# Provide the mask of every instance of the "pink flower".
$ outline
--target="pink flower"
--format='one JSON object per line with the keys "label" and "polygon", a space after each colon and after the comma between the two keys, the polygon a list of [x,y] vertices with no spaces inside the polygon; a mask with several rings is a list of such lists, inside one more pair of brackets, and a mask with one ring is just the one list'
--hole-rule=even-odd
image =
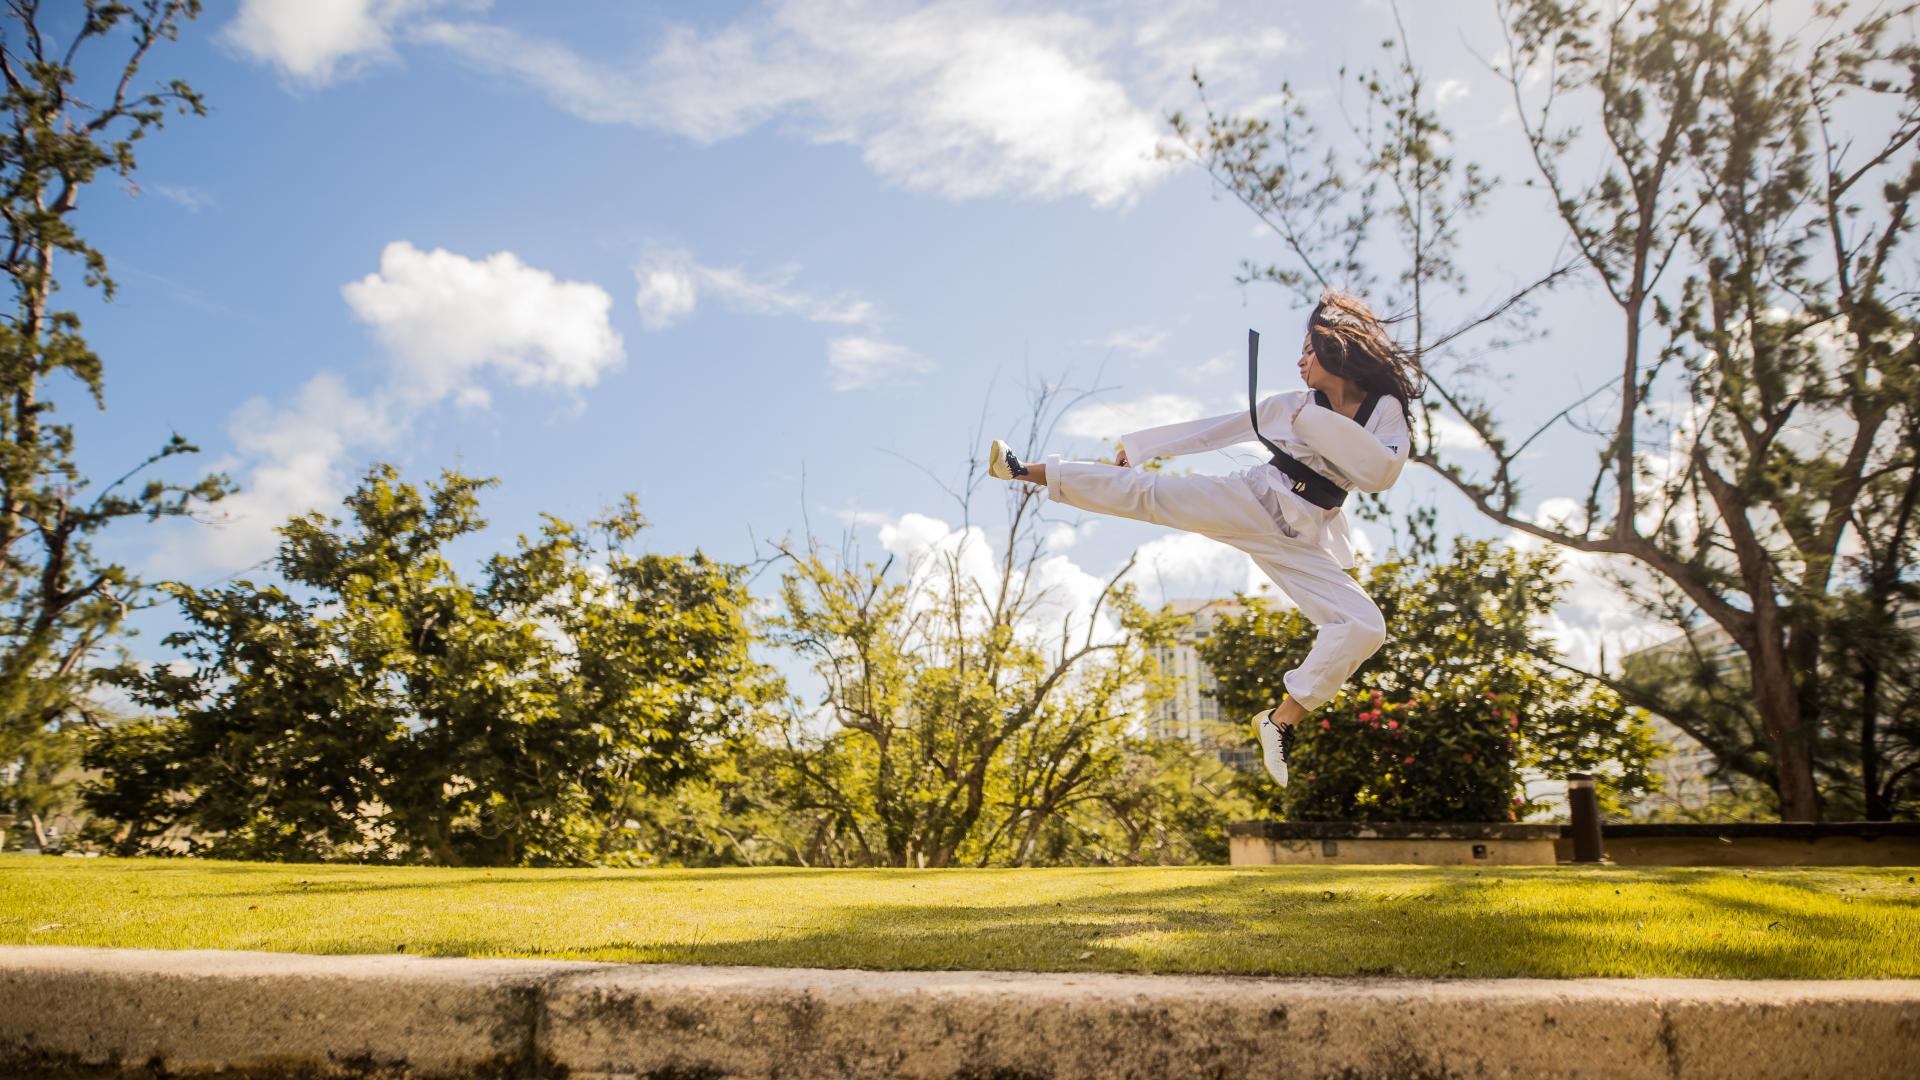
{"label": "pink flower", "polygon": [[1389,730],[1397,729],[1400,723],[1396,720],[1388,720],[1387,725]]}
{"label": "pink flower", "polygon": [[1517,730],[1519,726],[1519,720],[1517,716],[1512,716],[1510,719],[1510,727]]}
{"label": "pink flower", "polygon": [[1519,796],[1515,796],[1512,801],[1515,806],[1523,805],[1523,798]]}
{"label": "pink flower", "polygon": [[1403,765],[1410,765],[1413,763],[1414,759],[1412,755],[1408,755],[1403,758]]}
{"label": "pink flower", "polygon": [[1330,729],[1330,722],[1326,719],[1323,718],[1320,722],[1320,726],[1324,729]]}
{"label": "pink flower", "polygon": [[1382,692],[1376,690],[1371,693],[1371,700],[1377,703],[1383,701],[1383,696]]}

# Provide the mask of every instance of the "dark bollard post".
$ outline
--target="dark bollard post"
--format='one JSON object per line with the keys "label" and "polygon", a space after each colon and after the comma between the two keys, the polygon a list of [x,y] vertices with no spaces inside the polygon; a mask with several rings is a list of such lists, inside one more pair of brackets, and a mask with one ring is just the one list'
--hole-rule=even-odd
{"label": "dark bollard post", "polygon": [[1602,834],[1594,779],[1590,773],[1569,773],[1568,778],[1568,798],[1575,863],[1597,863],[1603,860]]}

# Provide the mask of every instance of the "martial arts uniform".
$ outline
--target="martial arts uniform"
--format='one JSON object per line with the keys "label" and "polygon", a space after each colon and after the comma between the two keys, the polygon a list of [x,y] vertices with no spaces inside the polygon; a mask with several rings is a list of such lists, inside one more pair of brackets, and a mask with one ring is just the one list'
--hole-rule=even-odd
{"label": "martial arts uniform", "polygon": [[[1354,565],[1349,521],[1344,506],[1326,510],[1295,493],[1289,478],[1268,462],[1227,475],[1167,475],[1102,464],[1060,461],[1056,455],[1046,463],[1048,497],[1084,510],[1148,521],[1204,535],[1246,552],[1319,630],[1304,662],[1282,677],[1288,694],[1310,711],[1326,703],[1355,669],[1384,643],[1385,625],[1378,608],[1346,571]],[[1394,483],[1410,453],[1410,428],[1399,401],[1383,395],[1364,426],[1318,403],[1305,390],[1272,395],[1258,404],[1260,434],[1346,491],[1382,492]],[[1256,441],[1249,413],[1242,411],[1125,434],[1121,443],[1136,467],[1158,457],[1188,454]]]}

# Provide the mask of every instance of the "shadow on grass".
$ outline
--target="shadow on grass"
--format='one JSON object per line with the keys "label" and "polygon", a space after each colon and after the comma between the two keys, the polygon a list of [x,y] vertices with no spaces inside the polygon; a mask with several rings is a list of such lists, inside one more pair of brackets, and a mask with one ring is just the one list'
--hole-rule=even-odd
{"label": "shadow on grass", "polygon": [[[1238,874],[1201,883],[1083,893],[1059,900],[987,905],[861,901],[805,906],[788,917],[777,908],[762,922],[721,932],[729,941],[637,935],[532,950],[507,924],[494,936],[472,934],[409,943],[409,951],[680,963],[955,970],[1132,971],[1282,975],[1464,977],[1674,976],[1735,978],[1920,977],[1920,924],[1910,895],[1862,899],[1838,911],[1833,893],[1799,882],[1760,882],[1751,895],[1728,895],[1738,885],[1720,877],[1648,870],[1569,877],[1559,870],[1485,872],[1477,877],[1402,869],[1361,876],[1346,872]],[[1905,920],[1906,933],[1882,934],[1872,923]]]}

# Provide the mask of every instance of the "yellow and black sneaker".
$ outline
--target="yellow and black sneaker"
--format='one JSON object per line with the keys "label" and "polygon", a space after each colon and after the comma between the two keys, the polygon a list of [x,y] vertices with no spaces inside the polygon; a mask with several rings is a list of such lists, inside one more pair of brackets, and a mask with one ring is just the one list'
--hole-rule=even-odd
{"label": "yellow and black sneaker", "polygon": [[997,479],[1008,480],[1026,477],[1029,471],[1013,453],[1004,440],[996,439],[992,443],[988,456],[989,474]]}

